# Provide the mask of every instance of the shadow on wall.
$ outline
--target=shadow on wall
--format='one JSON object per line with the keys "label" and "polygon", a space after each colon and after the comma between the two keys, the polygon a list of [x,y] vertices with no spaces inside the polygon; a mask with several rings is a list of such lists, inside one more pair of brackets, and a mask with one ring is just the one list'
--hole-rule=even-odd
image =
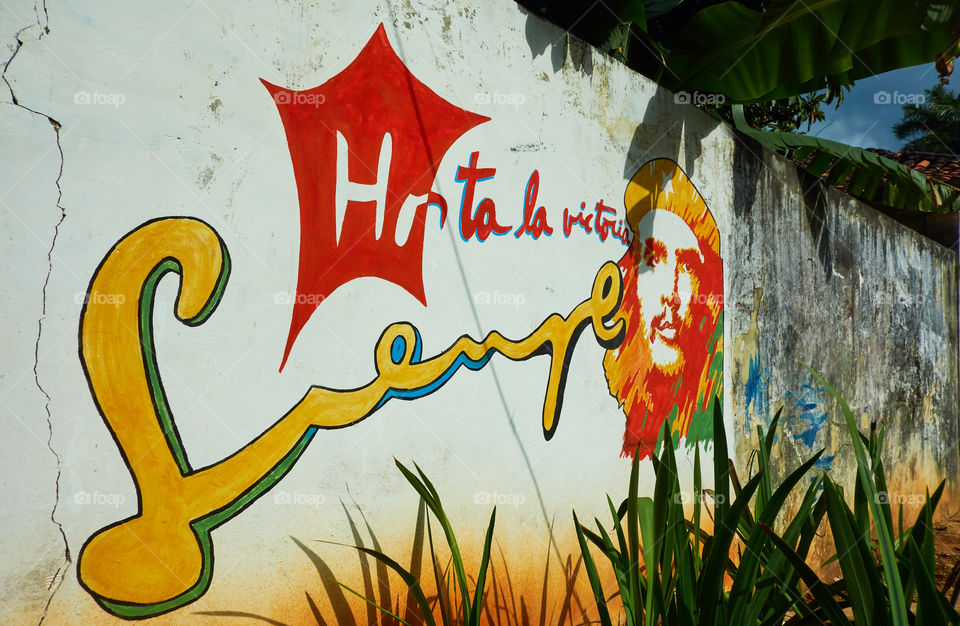
{"label": "shadow on wall", "polygon": [[[678,104],[674,93],[656,84],[656,90],[647,107],[642,121],[635,130],[626,156],[623,173],[624,179],[630,179],[640,166],[651,159],[666,157],[680,164],[690,179],[696,179],[696,162],[703,153],[702,139],[719,126],[722,122],[699,112],[689,105]],[[689,120],[693,116],[700,116],[692,125]]]}
{"label": "shadow on wall", "polygon": [[753,210],[756,201],[761,172],[763,171],[762,146],[755,140],[739,133],[735,133],[735,138],[733,158],[733,209],[737,220],[743,220],[748,213]]}
{"label": "shadow on wall", "polygon": [[525,36],[532,55],[534,59],[548,52],[548,47],[554,73],[558,72],[564,67],[568,53],[573,69],[591,77],[593,73],[593,66],[592,57],[593,49],[590,45],[557,26],[534,14],[528,9],[518,4],[519,11],[526,15]]}
{"label": "shadow on wall", "polygon": [[818,179],[809,174],[797,166],[799,180],[802,190],[802,197],[809,230],[813,243],[817,251],[817,256],[824,274],[825,281],[829,283],[832,275],[831,233],[826,218],[827,197],[825,185]]}

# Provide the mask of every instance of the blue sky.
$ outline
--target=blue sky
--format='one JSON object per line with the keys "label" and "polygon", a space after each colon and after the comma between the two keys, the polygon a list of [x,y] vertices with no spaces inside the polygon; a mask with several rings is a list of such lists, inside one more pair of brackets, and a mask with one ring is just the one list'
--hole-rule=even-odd
{"label": "blue sky", "polygon": [[[938,83],[938,75],[933,63],[901,69],[858,81],[845,96],[844,103],[837,110],[832,105],[824,108],[826,120],[812,126],[810,134],[865,148],[881,148],[898,151],[903,144],[892,134],[891,127],[902,118],[902,103],[922,95],[924,90],[932,87]],[[960,71],[954,77],[954,82],[960,81]],[[948,88],[955,91],[956,85],[952,84]]]}

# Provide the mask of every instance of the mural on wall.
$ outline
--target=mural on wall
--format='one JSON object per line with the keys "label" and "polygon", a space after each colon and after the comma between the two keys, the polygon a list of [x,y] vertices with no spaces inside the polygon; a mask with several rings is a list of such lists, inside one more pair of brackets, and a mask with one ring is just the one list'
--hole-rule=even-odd
{"label": "mural on wall", "polygon": [[[623,408],[626,424],[621,453],[651,455],[664,421],[682,438],[705,440],[713,398],[722,392],[722,274],[717,227],[703,199],[676,163],[661,158],[642,166],[625,189],[626,224],[600,199],[591,212],[584,202],[575,216],[564,207],[562,233],[565,238],[578,230],[617,246],[618,263],[603,263],[580,303],[548,316],[527,336],[513,341],[494,330],[480,341],[464,335],[438,354],[425,357],[419,328],[401,321],[385,328],[372,351],[377,376],[363,387],[341,390],[315,385],[271,426],[234,454],[200,469],[191,463],[165,394],[153,336],[156,286],[170,273],[180,277],[174,315],[187,326],[201,325],[216,311],[230,274],[231,260],[225,243],[211,226],[192,217],[164,217],[147,222],[121,238],[107,254],[91,280],[80,321],[80,359],[93,398],[132,477],[137,493],[138,513],[99,530],[82,545],[77,567],[79,581],[105,610],[125,618],[149,617],[177,609],[205,594],[215,568],[211,531],[239,514],[286,475],[320,430],[349,427],[372,415],[391,399],[414,400],[435,393],[460,370],[482,370],[496,353],[516,362],[543,355],[550,360],[541,414],[543,436],[549,441],[558,428],[570,360],[580,335],[589,328],[606,354],[603,365],[611,393]],[[297,93],[265,83],[278,105],[288,140],[300,199],[301,243],[298,294],[325,296],[355,278],[373,275],[398,284],[425,305],[422,259],[426,213],[434,206],[444,226],[448,201],[432,189],[438,164],[455,139],[487,119],[447,103],[410,74],[392,49],[381,26],[354,62],[321,87]],[[463,185],[458,228],[465,244],[512,233],[514,238],[552,236],[545,207],[538,205],[539,172],[535,169],[527,180],[520,222],[510,225],[489,197],[475,203],[477,184],[495,177],[496,167],[481,165],[479,151],[473,151],[455,177]],[[297,298],[280,369],[308,318],[324,300],[320,298]],[[312,103],[334,105],[322,115]]]}
{"label": "mural on wall", "polygon": [[358,277],[373,276],[395,283],[426,305],[422,274],[423,245],[427,211],[431,205],[439,209],[441,226],[447,219],[447,201],[432,188],[437,167],[451,145],[465,132],[490,119],[459,108],[443,99],[412,75],[391,47],[382,23],[352,63],[321,86],[297,92],[262,81],[275,101],[286,133],[299,195],[301,239],[297,290],[289,332],[280,368],[284,366],[296,338],[316,308],[340,286]]}
{"label": "mural on wall", "polygon": [[411,323],[399,322],[384,330],[373,353],[378,377],[359,389],[337,390],[315,386],[275,424],[235,454],[200,470],[191,466],[164,393],[151,331],[156,284],[169,273],[179,274],[181,282],[175,309],[178,320],[190,326],[200,325],[215,311],[229,276],[230,262],[224,243],[213,229],[200,220],[189,218],[161,218],[135,229],[110,251],[93,278],[80,324],[81,358],[92,395],[130,471],[138,493],[139,513],[97,532],[83,545],[78,562],[79,580],[104,608],[123,617],[143,617],[173,610],[200,597],[209,585],[214,562],[210,531],[236,515],[281,479],[299,458],[318,430],[347,427],[365,419],[393,398],[411,400],[434,393],[461,368],[480,370],[496,352],[518,362],[540,354],[551,358],[542,415],[544,435],[549,438],[557,428],[569,359],[582,330],[591,327],[599,344],[610,348],[620,343],[625,323],[615,317],[622,294],[621,274],[614,263],[606,263],[598,272],[589,296],[566,316],[552,314],[530,335],[514,342],[493,331],[480,343],[465,335],[444,352],[424,360],[420,333]]}
{"label": "mural on wall", "polygon": [[702,197],[680,167],[668,159],[657,159],[642,166],[628,184],[624,201],[634,240],[619,264],[626,287],[620,313],[626,324],[626,338],[621,346],[606,353],[604,365],[610,392],[617,398],[627,417],[622,454],[646,457],[653,455],[664,420],[669,420],[674,437],[686,437],[688,442],[710,440],[712,419],[706,413],[716,395],[722,394],[723,282],[718,230],[714,219]]}

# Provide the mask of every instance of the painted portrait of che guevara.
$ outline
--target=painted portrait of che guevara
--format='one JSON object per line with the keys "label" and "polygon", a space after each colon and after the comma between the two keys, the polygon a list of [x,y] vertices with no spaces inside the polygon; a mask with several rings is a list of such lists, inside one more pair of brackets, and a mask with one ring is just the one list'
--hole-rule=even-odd
{"label": "painted portrait of che guevara", "polygon": [[685,437],[688,443],[712,439],[712,410],[714,398],[722,392],[723,279],[718,230],[712,214],[692,182],[673,160],[658,158],[643,165],[629,181],[624,197],[627,219],[633,233],[631,245],[618,264],[623,276],[624,292],[619,315],[627,322],[622,345],[607,351],[604,358],[604,370],[610,392],[618,401],[627,419],[621,455],[647,457],[653,455],[665,420],[669,423],[674,441]]}

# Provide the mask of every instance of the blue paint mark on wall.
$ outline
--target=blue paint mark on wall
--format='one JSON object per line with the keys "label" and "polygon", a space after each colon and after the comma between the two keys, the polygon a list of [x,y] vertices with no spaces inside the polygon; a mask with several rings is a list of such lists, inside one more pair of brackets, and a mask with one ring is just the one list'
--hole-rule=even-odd
{"label": "blue paint mark on wall", "polygon": [[[827,420],[827,414],[824,409],[825,397],[825,388],[805,384],[799,390],[786,393],[783,399],[787,402],[792,402],[795,412],[791,411],[788,416],[787,421],[794,433],[794,439],[799,440],[812,449],[818,434]],[[826,457],[820,459],[821,464]],[[833,457],[829,457],[829,461],[833,461]]]}
{"label": "blue paint mark on wall", "polygon": [[832,463],[835,458],[835,455],[828,456],[824,455],[819,458],[814,464],[814,468],[824,471],[830,471],[832,468]]}
{"label": "blue paint mark on wall", "polygon": [[755,355],[750,358],[747,382],[744,389],[745,401],[745,430],[749,432],[751,425],[751,404],[753,407],[753,412],[762,419],[767,418],[769,406],[769,393],[767,377],[761,374],[759,355]]}

